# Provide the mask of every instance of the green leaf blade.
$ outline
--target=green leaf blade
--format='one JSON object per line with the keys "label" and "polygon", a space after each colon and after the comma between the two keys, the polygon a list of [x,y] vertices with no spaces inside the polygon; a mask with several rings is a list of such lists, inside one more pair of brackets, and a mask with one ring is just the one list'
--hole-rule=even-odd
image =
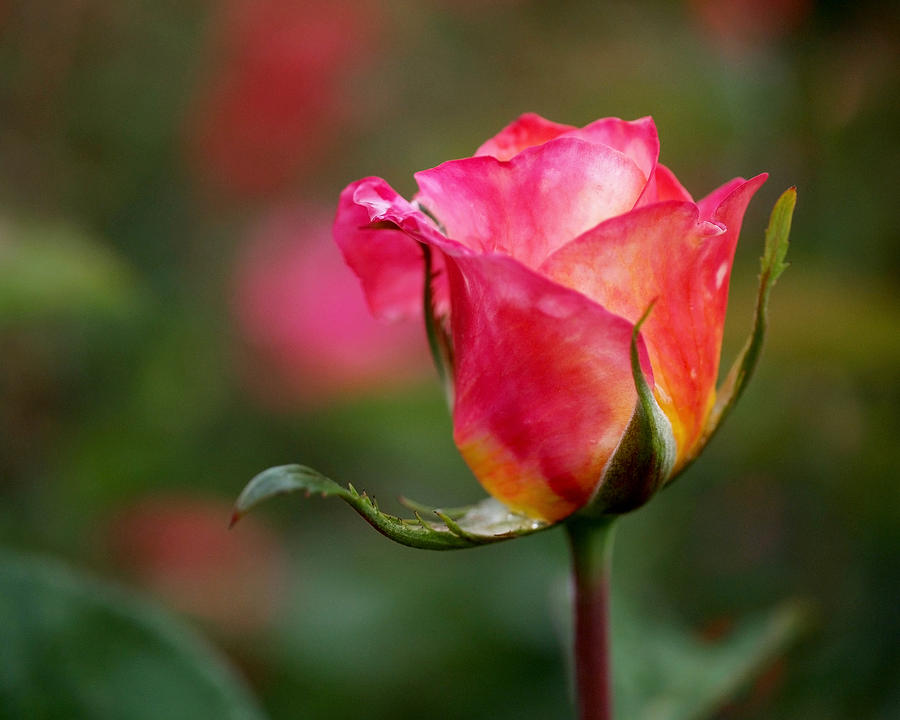
{"label": "green leaf blade", "polygon": [[799,600],[789,600],[767,611],[738,621],[733,629],[717,642],[704,641],[686,627],[673,625],[627,603],[613,605],[622,610],[613,617],[613,643],[617,716],[642,720],[706,720],[717,715],[723,706],[749,685],[767,666],[786,652],[809,633],[815,624],[815,610],[810,604]]}
{"label": "green leaf blade", "polygon": [[796,188],[792,186],[783,193],[774,206],[765,235],[765,247],[763,257],[761,261],[761,274],[765,279],[760,282],[770,289],[781,274],[789,265],[785,260],[789,245],[789,238],[792,222],[793,213],[796,207],[797,195]]}
{"label": "green leaf blade", "polygon": [[140,307],[141,296],[134,273],[124,261],[95,238],[68,224],[60,223],[11,221],[0,216],[0,326],[15,326],[51,321],[69,321],[75,318],[124,319]]}
{"label": "green leaf blade", "polygon": [[[441,550],[463,549],[515,538],[545,529],[551,525],[513,513],[496,500],[488,499],[466,508],[456,508],[449,514],[417,504],[414,518],[403,518],[381,511],[375,500],[364,493],[360,494],[352,486],[344,488],[315,470],[301,465],[286,465],[271,468],[255,476],[244,489],[235,504],[232,519],[232,526],[251,509],[263,501],[275,496],[301,491],[308,496],[316,494],[326,497],[337,496],[348,504],[379,533],[400,544],[418,549]],[[435,515],[435,522],[428,522],[421,516],[430,514]]]}
{"label": "green leaf blade", "polygon": [[219,653],[185,623],[160,608],[128,592],[47,559],[4,552],[0,553],[0,718],[90,718],[94,720],[155,720],[263,720],[263,713],[242,682]]}
{"label": "green leaf blade", "polygon": [[258,504],[269,498],[298,491],[305,491],[308,496],[315,492],[325,497],[335,495],[346,499],[359,497],[354,488],[345,489],[320,473],[305,466],[293,464],[270,468],[256,475],[243,490],[235,503],[230,525],[235,526],[237,521]]}

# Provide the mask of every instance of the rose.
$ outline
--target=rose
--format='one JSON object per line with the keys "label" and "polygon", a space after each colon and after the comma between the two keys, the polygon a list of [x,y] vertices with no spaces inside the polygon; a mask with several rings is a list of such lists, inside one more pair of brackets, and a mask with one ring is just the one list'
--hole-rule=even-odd
{"label": "rose", "polygon": [[[674,460],[665,464],[663,482],[679,471],[704,444],[714,400],[731,265],[745,207],[766,176],[734,179],[696,203],[670,170],[658,163],[659,142],[652,118],[628,122],[608,117],[578,130],[528,113],[510,125],[468,157],[415,174],[420,190],[411,203],[401,197],[382,179],[369,177],[350,184],[342,193],[334,228],[336,242],[361,281],[371,309],[379,317],[392,318],[421,312],[425,258],[431,258],[434,315],[445,332],[452,364],[454,439],[464,459],[488,492],[514,510],[553,522],[587,505],[611,483],[612,459],[626,442],[639,403],[629,351],[636,324],[650,308],[636,343],[639,365],[663,418],[661,432],[674,447]],[[656,487],[644,488],[636,477],[635,488],[618,488],[615,502],[607,498],[605,510],[627,509],[644,501]]]}

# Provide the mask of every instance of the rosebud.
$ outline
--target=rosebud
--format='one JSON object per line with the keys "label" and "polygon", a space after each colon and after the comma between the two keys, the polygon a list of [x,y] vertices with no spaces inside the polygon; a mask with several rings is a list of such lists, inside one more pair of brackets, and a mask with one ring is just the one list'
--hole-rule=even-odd
{"label": "rosebud", "polygon": [[461,454],[487,491],[513,510],[553,523],[589,505],[594,512],[621,512],[641,504],[691,460],[709,436],[732,262],[744,211],[766,176],[733,180],[696,202],[668,168],[658,163],[659,143],[653,120],[601,119],[580,130],[526,114],[479,148],[474,157],[451,161],[416,175],[420,191],[409,203],[380,178],[365,178],[344,189],[334,227],[335,238],[361,282],[373,313],[387,319],[421,311],[425,248],[432,263],[432,328],[445,329],[452,367],[454,437]]}

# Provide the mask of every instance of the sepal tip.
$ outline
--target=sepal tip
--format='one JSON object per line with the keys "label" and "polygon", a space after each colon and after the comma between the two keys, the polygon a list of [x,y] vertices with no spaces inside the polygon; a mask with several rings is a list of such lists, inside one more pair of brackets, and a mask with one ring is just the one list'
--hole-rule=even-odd
{"label": "sepal tip", "polygon": [[640,329],[657,302],[653,300],[633,328],[630,349],[631,367],[637,398],[632,418],[615,452],[609,461],[593,498],[578,514],[592,516],[624,513],[642,506],[666,482],[675,463],[676,445],[670,421],[658,404],[641,366],[639,349]]}

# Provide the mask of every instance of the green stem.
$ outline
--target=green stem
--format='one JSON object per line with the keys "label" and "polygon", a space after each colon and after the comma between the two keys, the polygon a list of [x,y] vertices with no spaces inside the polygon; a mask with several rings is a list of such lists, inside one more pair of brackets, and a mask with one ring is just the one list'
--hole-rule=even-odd
{"label": "green stem", "polygon": [[571,549],[574,587],[575,642],[574,647],[576,688],[580,720],[612,720],[613,711],[609,633],[609,584],[614,518],[608,517],[572,520],[566,524]]}

